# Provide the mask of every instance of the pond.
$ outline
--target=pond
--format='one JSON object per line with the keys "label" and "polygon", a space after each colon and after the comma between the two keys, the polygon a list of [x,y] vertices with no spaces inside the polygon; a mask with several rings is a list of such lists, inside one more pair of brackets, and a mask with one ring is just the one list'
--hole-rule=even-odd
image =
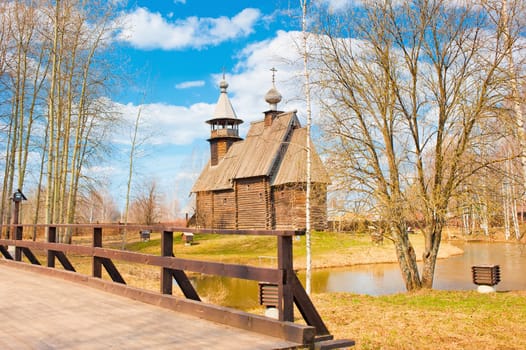
{"label": "pond", "polygon": [[[516,290],[526,290],[526,248],[523,244],[501,243],[473,243],[458,243],[459,247],[464,250],[464,254],[444,259],[438,260],[435,275],[434,288],[446,290],[475,290],[477,286],[472,283],[471,266],[485,264],[500,264],[501,281],[496,287],[497,291]],[[397,264],[368,264],[342,268],[315,270],[312,277],[312,291],[316,293],[323,292],[347,292],[360,294],[377,295],[393,294],[406,291]],[[192,279],[200,295],[212,302],[219,302],[224,305],[239,308],[256,307],[258,303],[258,282],[210,276],[200,276]],[[299,277],[303,282],[305,278],[304,273],[300,272]]]}
{"label": "pond", "polygon": [[[434,284],[434,289],[451,290],[474,290],[477,286],[472,283],[471,265],[494,264],[500,265],[501,281],[496,287],[497,290],[526,290],[526,250],[523,245],[508,243],[458,243],[459,247],[464,250],[464,254],[437,261]],[[313,290],[317,292],[349,292],[361,294],[378,295],[391,294],[405,291],[404,284],[397,264],[371,264],[317,271],[313,280]]]}

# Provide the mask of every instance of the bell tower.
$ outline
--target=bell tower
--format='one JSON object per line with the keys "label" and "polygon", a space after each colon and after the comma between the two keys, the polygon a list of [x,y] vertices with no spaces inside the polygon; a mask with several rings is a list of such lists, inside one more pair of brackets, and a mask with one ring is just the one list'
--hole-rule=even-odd
{"label": "bell tower", "polygon": [[210,144],[211,165],[214,166],[223,158],[232,144],[242,139],[239,135],[239,125],[243,123],[242,119],[238,119],[232,106],[227,94],[228,83],[226,81],[224,75],[219,85],[220,89],[220,95],[215,110],[214,114],[212,119],[206,121],[211,127],[211,134],[209,139],[207,140]]}

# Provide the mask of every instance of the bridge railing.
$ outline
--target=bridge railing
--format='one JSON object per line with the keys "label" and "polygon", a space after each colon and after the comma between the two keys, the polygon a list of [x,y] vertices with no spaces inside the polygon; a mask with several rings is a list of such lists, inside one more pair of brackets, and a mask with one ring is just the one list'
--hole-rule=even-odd
{"label": "bridge railing", "polygon": [[[124,225],[109,224],[38,225],[8,225],[13,233],[10,239],[0,239],[0,252],[6,260],[22,261],[24,256],[32,265],[43,265],[32,250],[43,250],[47,252],[45,265],[49,268],[54,268],[58,260],[65,271],[76,272],[75,267],[67,254],[85,255],[91,257],[91,278],[102,281],[102,268],[104,267],[116,287],[103,287],[118,290],[120,294],[134,295],[155,304],[167,303],[165,296],[172,296],[174,278],[186,299],[192,301],[183,308],[195,309],[200,316],[205,312],[216,312],[223,321],[227,313],[233,318],[230,323],[248,322],[250,324],[256,322],[254,318],[247,319],[225,311],[229,308],[216,307],[211,309],[204,309],[199,295],[191,283],[186,273],[191,272],[265,282],[277,285],[278,294],[277,308],[280,322],[294,322],[294,304],[309,327],[299,332],[303,342],[318,340],[331,339],[331,335],[295,273],[293,266],[293,236],[304,235],[304,231],[268,230],[226,230],[192,229],[184,227]],[[277,240],[277,268],[271,268],[179,258],[173,254],[174,234],[183,232],[201,234],[212,233],[226,235],[275,236]],[[153,232],[161,232],[161,255],[154,255],[103,247],[103,230],[149,230]],[[160,287],[158,301],[155,294],[128,287],[114,260],[160,267]],[[92,246],[57,243],[57,230],[66,228],[90,230],[92,235]],[[47,230],[45,242],[23,239],[23,228],[38,228]],[[293,337],[298,338],[296,327],[284,332],[296,333]],[[269,328],[269,333],[274,333],[273,326],[263,326]],[[7,247],[14,247],[14,257]],[[283,323],[280,328],[283,333]]]}

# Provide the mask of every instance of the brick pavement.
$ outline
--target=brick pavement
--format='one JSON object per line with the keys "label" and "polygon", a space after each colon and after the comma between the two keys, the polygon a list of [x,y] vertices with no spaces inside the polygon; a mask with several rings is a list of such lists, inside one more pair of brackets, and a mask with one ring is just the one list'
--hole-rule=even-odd
{"label": "brick pavement", "polygon": [[0,264],[0,349],[170,349],[270,349],[292,347],[294,343],[218,324],[143,303],[59,279],[13,268]]}

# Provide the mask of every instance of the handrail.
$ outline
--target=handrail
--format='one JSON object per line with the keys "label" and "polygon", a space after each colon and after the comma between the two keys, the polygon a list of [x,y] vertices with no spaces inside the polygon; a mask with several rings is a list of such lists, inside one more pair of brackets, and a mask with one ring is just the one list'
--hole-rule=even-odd
{"label": "handrail", "polygon": [[96,223],[92,223],[88,224],[8,224],[0,225],[0,231],[5,227],[9,228],[18,227],[47,228],[51,227],[60,228],[89,228],[98,227],[104,229],[110,229],[145,230],[149,230],[159,232],[165,231],[194,233],[199,234],[216,234],[229,235],[274,236],[300,236],[305,235],[305,230],[250,230],[246,229],[242,230],[221,229],[192,228],[181,226],[176,226],[164,224],[145,225],[137,224]]}
{"label": "handrail", "polygon": [[[8,260],[22,261],[22,254],[34,265],[42,265],[31,249],[39,249],[47,251],[47,267],[53,268],[57,259],[65,269],[75,273],[75,268],[66,254],[80,254],[92,257],[92,277],[101,279],[103,266],[114,283],[126,285],[125,281],[113,262],[114,259],[128,262],[161,267],[160,294],[171,296],[174,278],[186,298],[200,302],[200,297],[188,279],[186,272],[193,272],[258,281],[263,281],[275,284],[278,290],[278,312],[280,321],[294,322],[294,305],[295,303],[307,324],[315,328],[316,336],[331,337],[329,332],[297,277],[293,269],[292,246],[292,236],[303,235],[305,231],[253,230],[233,230],[195,229],[165,225],[151,225],[87,224],[13,224],[0,226],[0,233],[6,227],[10,227],[14,233],[10,239],[0,239],[0,253]],[[174,232],[189,232],[197,234],[209,234],[277,236],[277,268],[266,268],[247,265],[233,264],[178,258],[174,256],[173,247]],[[161,256],[113,249],[103,247],[103,229],[125,229],[133,230],[161,231]],[[57,231],[61,228],[87,228],[92,230],[92,246],[56,243]],[[23,240],[23,228],[47,228],[47,237],[46,242]],[[7,246],[15,246],[15,257],[8,251]]]}

